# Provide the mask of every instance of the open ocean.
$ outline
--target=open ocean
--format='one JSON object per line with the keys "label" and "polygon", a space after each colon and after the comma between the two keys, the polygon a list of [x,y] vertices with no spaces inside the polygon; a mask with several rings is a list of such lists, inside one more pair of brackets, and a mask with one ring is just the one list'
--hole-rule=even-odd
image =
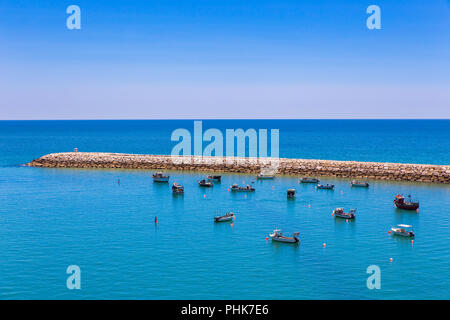
{"label": "open ocean", "polygon": [[[223,174],[223,181],[210,189],[200,189],[196,183],[205,174],[170,172],[172,182],[177,181],[185,186],[185,196],[172,196],[169,184],[153,184],[150,171],[128,170],[60,169],[34,168],[19,166],[47,153],[72,151],[76,147],[81,151],[168,154],[176,143],[169,140],[172,130],[184,127],[193,133],[193,120],[124,121],[0,121],[0,299],[450,299],[450,185],[370,181],[370,188],[351,188],[347,179],[324,179],[320,182],[336,184],[335,191],[317,190],[311,184],[299,185],[297,177],[278,177],[274,180],[258,181],[252,176]],[[450,120],[203,120],[203,129],[280,129],[280,157],[413,163],[450,164]],[[277,244],[265,239],[276,226],[286,233],[300,232],[301,245]],[[395,209],[392,202],[397,193],[410,194],[421,202],[419,213]],[[390,236],[387,231],[398,223],[413,224],[416,236],[413,244],[409,239]],[[81,269],[81,290],[69,290],[66,286],[66,267],[77,264]],[[366,268],[374,264],[381,268],[381,290],[368,290]],[[356,221],[337,220],[330,215],[335,207],[357,208]],[[257,191],[252,194],[232,194],[226,190],[233,183],[253,183]],[[234,223],[213,224],[213,216],[231,210],[237,214]],[[286,189],[297,188],[297,199],[286,200]]]}

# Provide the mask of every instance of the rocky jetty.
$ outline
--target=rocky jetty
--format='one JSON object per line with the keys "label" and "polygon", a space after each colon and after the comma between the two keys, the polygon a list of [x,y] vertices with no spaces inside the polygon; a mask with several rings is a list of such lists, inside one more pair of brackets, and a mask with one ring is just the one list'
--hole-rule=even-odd
{"label": "rocky jetty", "polygon": [[278,174],[282,175],[339,177],[361,179],[373,179],[397,181],[408,181],[450,184],[450,165],[436,165],[389,163],[345,161],[296,159],[281,158],[276,160],[269,158],[238,158],[186,156],[150,155],[107,153],[97,153],[69,152],[67,153],[55,153],[46,155],[27,164],[34,167],[63,168],[108,168],[160,170],[177,170],[215,172],[244,173],[257,174],[266,169],[272,169]]}

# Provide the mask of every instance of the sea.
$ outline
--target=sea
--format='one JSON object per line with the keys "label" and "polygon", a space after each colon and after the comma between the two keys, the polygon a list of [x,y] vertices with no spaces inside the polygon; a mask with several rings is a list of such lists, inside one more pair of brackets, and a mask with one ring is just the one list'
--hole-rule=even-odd
{"label": "sea", "polygon": [[[170,184],[152,182],[151,171],[135,170],[31,168],[23,164],[48,153],[73,151],[148,154],[170,154],[177,142],[170,139],[175,129],[185,129],[194,135],[194,122],[190,120],[76,120],[70,121],[0,121],[0,299],[403,299],[450,299],[450,185],[369,180],[370,188],[351,188],[349,179],[321,178],[321,182],[335,184],[335,190],[317,190],[313,184],[298,184],[299,177],[278,176],[273,180],[256,180],[254,176],[242,174],[222,174],[222,181],[207,189],[199,187],[197,181],[205,177],[203,172],[169,172]],[[229,129],[279,129],[279,157],[290,158],[346,160],[450,165],[450,120],[202,120],[203,131],[214,128],[224,133]],[[405,211],[394,208],[393,199],[398,192],[420,201],[419,211]],[[272,242],[268,236],[276,227],[288,235],[299,231],[300,245]],[[398,224],[411,224],[416,235],[414,240],[391,235],[388,231]],[[339,207],[356,210],[356,219],[349,221],[332,216],[332,210]],[[228,188],[234,183],[255,186],[255,193],[231,193]],[[236,217],[232,222],[214,223],[212,217],[233,211]],[[185,186],[185,195],[173,196],[169,187],[174,181]],[[71,266],[77,266],[79,290],[71,285],[73,276]],[[293,200],[287,200],[287,188],[295,188],[298,196]]]}

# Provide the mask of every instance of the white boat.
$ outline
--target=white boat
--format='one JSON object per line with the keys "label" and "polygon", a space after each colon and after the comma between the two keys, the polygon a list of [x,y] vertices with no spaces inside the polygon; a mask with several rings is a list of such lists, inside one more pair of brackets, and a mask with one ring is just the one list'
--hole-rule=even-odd
{"label": "white boat", "polygon": [[234,217],[234,213],[233,212],[229,212],[225,214],[226,215],[214,217],[214,222],[220,222],[231,221],[233,218]]}
{"label": "white boat", "polygon": [[303,177],[305,178],[300,179],[299,182],[302,183],[319,183],[320,181],[319,179],[315,178]]}
{"label": "white boat", "polygon": [[236,192],[254,192],[255,190],[256,189],[249,185],[248,185],[244,187],[240,187],[236,184],[233,184],[230,188],[231,191]]}
{"label": "white boat", "polygon": [[392,227],[391,230],[393,231],[394,235],[397,235],[407,237],[414,237],[415,235],[413,231],[412,230],[412,225],[398,224],[397,227]]}
{"label": "white boat", "polygon": [[342,208],[336,208],[333,212],[334,216],[336,217],[348,219],[354,219],[356,216],[355,211],[356,213],[356,209],[351,209],[349,213],[344,212],[344,209]]}
{"label": "white boat", "polygon": [[199,185],[199,186],[204,187],[213,187],[213,183],[211,181],[207,181],[204,179],[200,181],[198,181]]}
{"label": "white boat", "polygon": [[269,236],[271,237],[272,241],[282,242],[289,243],[299,243],[299,232],[295,232],[292,237],[288,237],[283,235],[281,230],[279,229],[275,229]]}
{"label": "white boat", "polygon": [[168,182],[169,180],[169,175],[163,175],[163,173],[162,172],[158,172],[152,175],[152,177],[154,182]]}
{"label": "white boat", "polygon": [[260,173],[256,178],[258,179],[256,180],[265,180],[274,179],[275,176],[273,175],[268,174],[264,174]]}
{"label": "white boat", "polygon": [[354,180],[352,181],[351,182],[351,187],[367,187],[365,188],[369,187],[369,183],[367,182]]}

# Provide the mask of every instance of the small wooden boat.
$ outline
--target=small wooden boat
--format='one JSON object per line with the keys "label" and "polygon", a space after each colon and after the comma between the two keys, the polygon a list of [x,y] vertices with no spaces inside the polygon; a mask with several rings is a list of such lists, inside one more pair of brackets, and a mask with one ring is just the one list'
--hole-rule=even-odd
{"label": "small wooden boat", "polygon": [[204,187],[213,187],[213,183],[209,181],[207,181],[204,179],[200,181],[198,181],[199,186]]}
{"label": "small wooden boat", "polygon": [[288,189],[287,192],[287,197],[288,199],[292,199],[295,198],[296,194],[296,190],[294,189]]}
{"label": "small wooden boat", "polygon": [[169,180],[169,175],[165,175],[161,172],[158,172],[152,175],[152,177],[154,182],[168,182]]}
{"label": "small wooden boat", "polygon": [[299,180],[300,183],[319,183],[320,181],[320,180],[316,178],[311,178],[305,177]]}
{"label": "small wooden boat", "polygon": [[233,184],[230,188],[231,191],[238,192],[254,192],[255,190],[256,189],[249,185],[248,185],[244,187],[240,187],[236,184]]}
{"label": "small wooden boat", "polygon": [[398,194],[393,201],[395,206],[400,209],[409,210],[417,210],[419,207],[419,202],[417,201],[411,201],[411,197],[409,194],[408,199],[408,201],[406,201],[404,197],[402,195]]}
{"label": "small wooden boat", "polygon": [[352,188],[353,187],[365,187],[365,188],[369,187],[369,183],[367,182],[354,180],[350,182]]}
{"label": "small wooden boat", "polygon": [[231,221],[233,219],[235,214],[233,212],[229,212],[225,214],[226,215],[218,216],[214,217],[214,222],[222,222]]}
{"label": "small wooden boat", "polygon": [[407,237],[415,237],[415,235],[413,231],[412,230],[412,225],[398,224],[397,227],[392,227],[391,229],[395,235]]}
{"label": "small wooden boat", "polygon": [[172,190],[173,194],[184,194],[184,188],[183,186],[176,183],[175,182],[172,186]]}
{"label": "small wooden boat", "polygon": [[334,185],[332,184],[328,184],[324,185],[322,184],[318,184],[317,187],[317,189],[321,189],[332,190],[334,189]]}
{"label": "small wooden boat", "polygon": [[356,209],[351,209],[349,212],[349,213],[344,212],[344,209],[342,208],[336,208],[333,212],[334,216],[336,217],[348,219],[354,219],[356,216],[355,211],[356,213]]}
{"label": "small wooden boat", "polygon": [[292,237],[288,237],[283,235],[281,230],[277,229],[276,229],[269,235],[272,240],[273,241],[289,243],[299,243],[299,232],[295,232]]}
{"label": "small wooden boat", "polygon": [[208,174],[207,179],[211,181],[220,182],[221,180],[221,176],[219,175],[209,175]]}
{"label": "small wooden boat", "polygon": [[256,180],[265,180],[274,179],[275,176],[274,175],[264,174],[260,173],[256,178],[258,179]]}

